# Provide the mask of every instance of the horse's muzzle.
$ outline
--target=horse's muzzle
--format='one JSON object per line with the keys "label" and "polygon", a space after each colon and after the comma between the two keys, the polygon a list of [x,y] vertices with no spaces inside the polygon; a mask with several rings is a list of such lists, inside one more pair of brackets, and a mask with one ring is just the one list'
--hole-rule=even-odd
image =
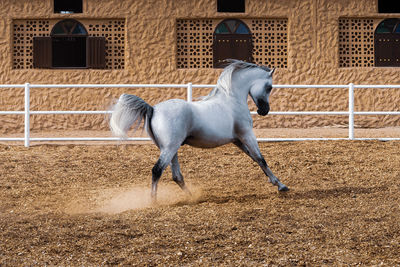
{"label": "horse's muzzle", "polygon": [[270,108],[268,103],[263,100],[258,100],[257,107],[258,107],[257,112],[258,114],[262,116],[266,116],[269,112]]}
{"label": "horse's muzzle", "polygon": [[269,109],[261,109],[263,110],[259,109],[258,108],[257,113],[262,116],[266,116],[269,112]]}

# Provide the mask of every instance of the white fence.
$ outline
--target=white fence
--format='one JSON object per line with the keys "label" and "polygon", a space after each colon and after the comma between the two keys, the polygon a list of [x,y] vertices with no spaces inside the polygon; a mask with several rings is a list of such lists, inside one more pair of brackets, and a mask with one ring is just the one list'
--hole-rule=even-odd
{"label": "white fence", "polygon": [[[189,83],[187,84],[71,84],[32,84],[27,83],[23,84],[0,85],[0,88],[25,88],[24,111],[0,111],[0,115],[16,115],[14,114],[24,115],[24,137],[18,138],[0,138],[0,141],[24,141],[24,146],[29,147],[31,141],[106,141],[119,140],[119,138],[105,137],[82,137],[54,138],[50,137],[42,138],[34,138],[30,137],[30,116],[40,114],[106,114],[110,111],[30,111],[30,89],[33,88],[187,88],[187,101],[192,101],[192,92],[193,88],[211,88],[216,85],[201,85]],[[274,85],[275,88],[348,88],[348,111],[271,111],[269,115],[339,115],[348,116],[348,138],[258,138],[258,142],[277,141],[297,141],[320,140],[381,140],[385,141],[392,140],[400,140],[400,138],[356,138],[354,135],[354,115],[400,115],[400,111],[354,111],[354,90],[370,88],[379,89],[389,88],[396,89],[400,89],[400,85],[355,85],[351,83],[347,85]],[[151,138],[134,137],[126,140],[141,141],[149,141]],[[251,114],[256,114],[256,112],[251,112]]]}

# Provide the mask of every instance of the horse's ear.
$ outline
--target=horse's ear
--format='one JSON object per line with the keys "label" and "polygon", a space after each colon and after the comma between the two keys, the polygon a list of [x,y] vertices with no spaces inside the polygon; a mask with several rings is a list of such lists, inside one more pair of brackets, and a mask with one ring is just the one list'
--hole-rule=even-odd
{"label": "horse's ear", "polygon": [[271,77],[275,71],[276,68],[273,68],[269,73]]}

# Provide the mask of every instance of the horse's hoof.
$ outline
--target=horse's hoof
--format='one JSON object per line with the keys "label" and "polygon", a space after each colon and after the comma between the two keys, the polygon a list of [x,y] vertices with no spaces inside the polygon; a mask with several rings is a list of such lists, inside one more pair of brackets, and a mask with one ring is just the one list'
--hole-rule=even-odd
{"label": "horse's hoof", "polygon": [[284,185],[278,188],[279,193],[280,192],[285,192],[289,191],[289,188],[286,186]]}

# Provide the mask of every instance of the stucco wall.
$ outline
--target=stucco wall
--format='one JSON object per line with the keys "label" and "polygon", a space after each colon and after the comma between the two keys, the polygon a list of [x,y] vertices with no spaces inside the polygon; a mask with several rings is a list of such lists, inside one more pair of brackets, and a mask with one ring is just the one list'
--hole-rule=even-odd
{"label": "stucco wall", "polygon": [[[275,70],[274,84],[347,84],[351,82],[358,84],[400,84],[400,68],[339,68],[338,47],[338,21],[340,17],[363,17],[380,18],[393,17],[389,14],[377,14],[377,0],[271,0],[267,1],[253,0],[246,0],[246,13],[216,13],[216,0],[174,0],[132,0],[120,1],[84,0],[83,14],[54,14],[51,0],[44,1],[0,0],[0,84],[43,83],[63,84],[84,83],[215,83],[221,71],[217,69],[176,69],[176,19],[193,18],[287,18],[288,22],[288,68]],[[72,70],[12,69],[12,20],[27,19],[38,19],[71,18],[78,19],[125,19],[126,27],[125,54],[125,70],[98,70],[86,69]],[[136,94],[152,104],[171,98],[186,98],[185,89],[116,89],[33,89],[31,93],[31,108],[37,110],[101,110],[107,108],[111,101],[123,92]],[[347,91],[343,89],[279,89],[274,92],[271,98],[271,109],[276,111],[299,110],[347,110]],[[34,115],[32,119],[32,130],[45,129],[106,129],[107,125],[104,121],[104,116],[56,115]],[[255,127],[290,127],[339,126],[347,124],[347,118],[338,116],[271,116],[264,118],[255,117]],[[356,110],[399,110],[400,90],[357,90],[356,95]],[[0,110],[23,110],[23,89],[1,89]],[[400,124],[398,116],[356,117],[356,126],[365,127],[395,126]],[[22,132],[22,116],[2,116],[0,118],[0,132]],[[195,92],[195,95],[205,95],[207,90]]]}

